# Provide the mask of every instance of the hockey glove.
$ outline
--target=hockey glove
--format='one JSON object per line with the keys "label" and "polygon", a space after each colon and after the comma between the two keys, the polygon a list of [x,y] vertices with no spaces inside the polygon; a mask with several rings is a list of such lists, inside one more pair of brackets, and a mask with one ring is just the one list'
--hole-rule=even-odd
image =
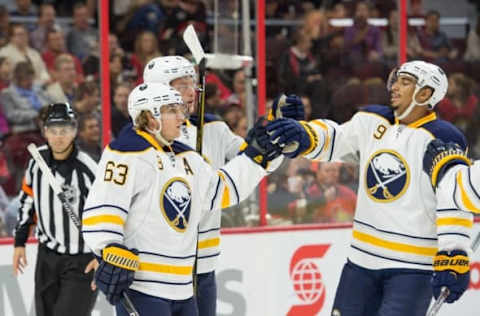
{"label": "hockey glove", "polygon": [[301,98],[295,95],[287,95],[283,94],[276,98],[273,103],[271,112],[268,118],[271,121],[275,119],[284,118],[290,118],[296,120],[304,120],[305,115],[304,110],[304,106]]}
{"label": "hockey glove", "polygon": [[306,152],[314,146],[316,141],[316,135],[310,126],[304,122],[299,122],[292,119],[278,119],[269,123],[266,128],[272,143],[280,146],[284,155],[290,158],[294,158]]}
{"label": "hockey glove", "polygon": [[110,304],[115,305],[119,302],[122,296],[122,292],[128,289],[132,283],[134,278],[134,273],[139,269],[139,261],[138,252],[135,248],[131,250],[120,244],[110,244],[103,249],[99,266],[95,274],[95,281],[97,286],[105,295]]}
{"label": "hockey glove", "polygon": [[439,139],[434,139],[428,144],[423,161],[423,169],[429,176],[434,189],[435,191],[442,178],[445,175],[449,168],[459,164],[470,165],[471,163],[466,154],[458,144],[452,142],[446,143]]}
{"label": "hockey glove", "polygon": [[434,296],[436,300],[440,294],[442,287],[446,286],[449,290],[449,294],[446,299],[446,303],[452,303],[459,299],[468,287],[470,279],[469,262],[469,258],[465,251],[459,250],[454,250],[449,252],[443,251],[438,252],[434,258],[433,267],[434,271],[431,282],[432,284]]}
{"label": "hockey glove", "polygon": [[267,168],[268,162],[272,160],[281,155],[281,148],[277,145],[272,144],[266,131],[266,125],[267,121],[263,118],[259,118],[253,128],[249,130],[246,140],[247,146],[241,153],[245,153],[249,157],[255,162],[262,166],[262,167]]}

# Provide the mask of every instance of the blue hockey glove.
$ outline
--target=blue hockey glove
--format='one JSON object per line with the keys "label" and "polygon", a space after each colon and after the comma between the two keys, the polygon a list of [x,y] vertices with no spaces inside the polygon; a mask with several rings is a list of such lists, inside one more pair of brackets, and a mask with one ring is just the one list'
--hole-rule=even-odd
{"label": "blue hockey glove", "polygon": [[458,144],[452,142],[446,143],[439,139],[434,139],[428,144],[423,161],[423,170],[429,175],[432,185],[435,191],[443,176],[445,175],[448,169],[458,164],[469,165],[471,164],[470,160],[467,158],[466,154]]}
{"label": "blue hockey glove", "polygon": [[269,136],[266,131],[266,127],[267,121],[263,118],[259,118],[253,128],[249,130],[246,140],[247,145],[245,149],[240,153],[244,153],[248,156],[254,161],[266,169],[269,162],[274,159],[280,155],[282,150],[279,146],[271,143],[269,139]]}
{"label": "blue hockey glove", "polygon": [[105,295],[110,304],[115,305],[119,302],[122,296],[122,292],[128,289],[132,283],[134,278],[134,273],[139,269],[139,261],[138,252],[135,248],[131,250],[120,244],[110,244],[103,249],[99,266],[95,274],[95,281],[97,286]]}
{"label": "blue hockey glove", "polygon": [[266,128],[271,143],[279,145],[282,149],[282,153],[287,157],[294,158],[307,151],[313,146],[316,141],[316,134],[308,124],[291,119],[278,119],[269,123]]}
{"label": "blue hockey glove", "polygon": [[301,98],[295,95],[287,95],[283,94],[276,98],[273,103],[271,112],[268,119],[271,120],[282,118],[290,118],[296,120],[304,120],[305,118],[304,106]]}
{"label": "blue hockey glove", "polygon": [[446,299],[446,303],[452,303],[459,299],[468,287],[470,279],[469,258],[465,251],[459,250],[454,250],[449,252],[445,251],[441,251],[436,254],[433,265],[434,271],[431,282],[435,299],[440,295],[441,290],[445,285],[449,290],[449,294]]}

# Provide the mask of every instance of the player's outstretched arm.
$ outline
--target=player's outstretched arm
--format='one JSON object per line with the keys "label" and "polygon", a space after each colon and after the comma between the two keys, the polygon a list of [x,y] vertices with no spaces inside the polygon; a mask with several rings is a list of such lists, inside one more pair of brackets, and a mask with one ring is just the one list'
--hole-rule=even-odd
{"label": "player's outstretched arm", "polygon": [[211,209],[226,208],[237,204],[250,195],[260,181],[267,173],[266,169],[270,167],[270,162],[281,155],[281,148],[270,143],[268,135],[266,132],[266,122],[262,117],[249,132],[244,145],[238,155],[224,166],[218,170],[216,175],[212,177],[207,185],[209,189],[207,193],[207,197],[205,201],[205,209]]}
{"label": "player's outstretched arm", "polygon": [[457,144],[451,143],[445,143],[438,139],[434,139],[428,144],[423,161],[423,169],[429,176],[438,199],[444,199],[446,196],[453,197],[453,202],[455,207],[461,210],[476,213],[480,213],[480,176],[480,165],[478,162],[472,165],[466,154]]}

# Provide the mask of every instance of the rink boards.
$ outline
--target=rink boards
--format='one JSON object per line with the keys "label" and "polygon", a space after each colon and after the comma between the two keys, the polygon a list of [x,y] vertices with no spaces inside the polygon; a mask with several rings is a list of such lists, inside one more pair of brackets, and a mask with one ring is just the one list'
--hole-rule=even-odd
{"label": "rink boards", "polygon": [[[218,302],[218,316],[283,315],[308,316],[318,315],[325,316],[329,315],[340,273],[348,251],[351,229],[350,225],[330,225],[328,226],[301,226],[240,229],[224,231],[222,241],[222,254],[220,258],[220,267],[217,272]],[[28,266],[24,274],[16,278],[12,272],[12,263],[13,247],[10,240],[0,240],[0,315],[11,316],[33,316],[33,278],[36,253],[36,242],[29,243],[27,247]],[[451,305],[444,305],[439,315],[443,316],[455,314],[466,316],[478,315],[480,296],[480,250],[471,259],[472,274],[470,287],[460,301]],[[114,315],[112,308],[106,303],[100,295],[93,316],[107,316]],[[478,222],[475,226],[475,233],[480,231]]]}

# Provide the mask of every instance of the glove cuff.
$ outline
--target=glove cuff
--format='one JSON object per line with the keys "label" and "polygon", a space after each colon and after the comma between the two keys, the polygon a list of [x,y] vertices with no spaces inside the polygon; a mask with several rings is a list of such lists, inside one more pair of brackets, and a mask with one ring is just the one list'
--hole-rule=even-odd
{"label": "glove cuff", "polygon": [[305,130],[308,135],[310,142],[309,146],[306,150],[301,153],[301,155],[307,155],[311,152],[317,147],[318,143],[318,137],[314,129],[305,121],[301,121],[299,122]]}
{"label": "glove cuff", "polygon": [[454,250],[450,252],[445,251],[441,251],[436,254],[433,261],[433,268],[435,272],[444,271],[452,271],[459,274],[466,274],[469,270],[469,258],[466,252],[462,250]]}
{"label": "glove cuff", "polygon": [[127,270],[136,271],[139,269],[139,256],[133,252],[123,247],[123,246],[110,245],[103,249],[102,256],[102,260],[110,264]]}

